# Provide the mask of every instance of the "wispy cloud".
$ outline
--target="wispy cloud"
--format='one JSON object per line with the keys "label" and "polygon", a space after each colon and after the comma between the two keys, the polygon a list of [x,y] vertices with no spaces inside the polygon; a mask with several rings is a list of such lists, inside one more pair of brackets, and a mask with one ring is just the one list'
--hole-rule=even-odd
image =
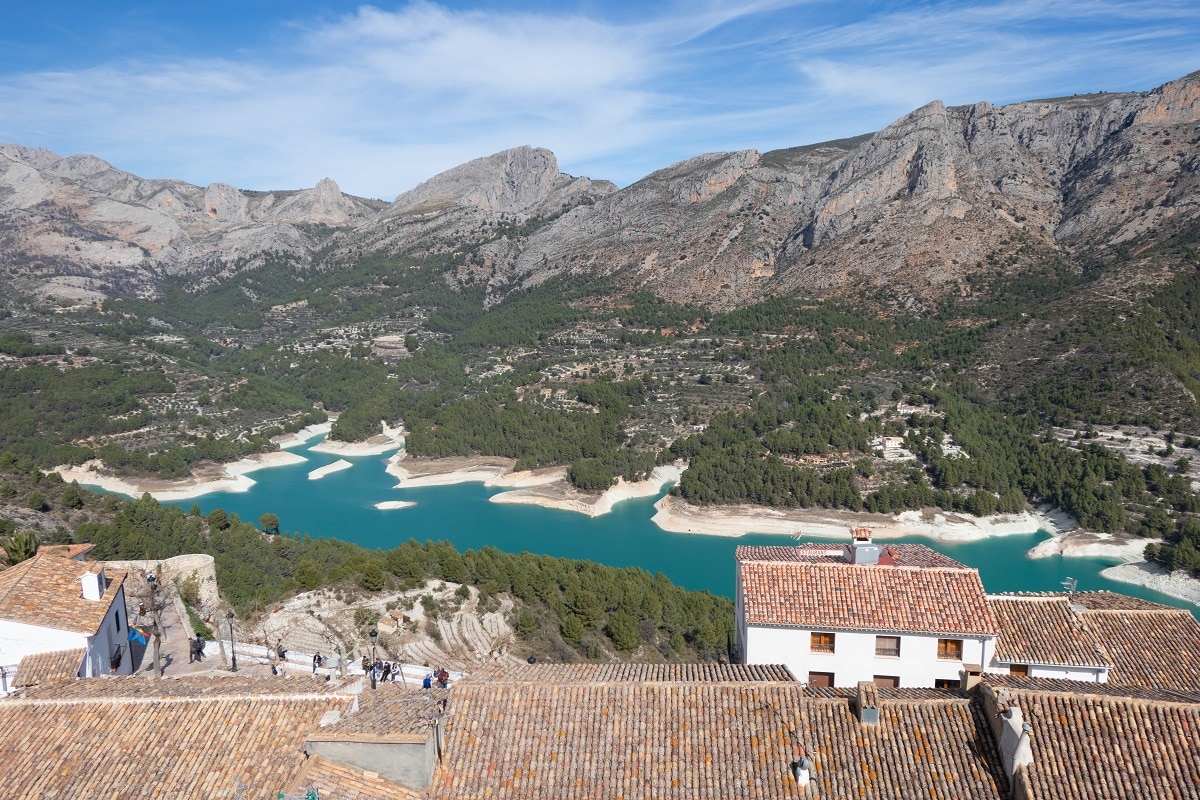
{"label": "wispy cloud", "polygon": [[222,179],[247,188],[301,187],[328,175],[354,193],[389,198],[442,169],[513,145],[532,144],[553,148],[565,170],[626,183],[680,158],[711,150],[791,146],[875,129],[928,100],[997,102],[1096,89],[1146,88],[1197,68],[1193,42],[1200,40],[1200,14],[1190,2],[1058,2],[923,3],[888,11],[827,0],[692,3],[608,12],[463,10],[420,0],[394,10],[366,7],[336,18],[277,26],[262,36],[262,46],[213,59],[183,53],[146,60],[109,61],[81,69],[0,74],[0,139],[68,152],[92,152],[146,177],[179,177],[199,184]]}

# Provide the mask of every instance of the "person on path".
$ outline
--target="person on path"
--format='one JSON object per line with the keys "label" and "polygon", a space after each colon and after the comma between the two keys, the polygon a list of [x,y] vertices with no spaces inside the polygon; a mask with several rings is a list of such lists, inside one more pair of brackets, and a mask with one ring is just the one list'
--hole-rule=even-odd
{"label": "person on path", "polygon": [[312,670],[313,675],[316,675],[318,668],[321,664],[322,660],[322,657],[319,651],[313,655]]}

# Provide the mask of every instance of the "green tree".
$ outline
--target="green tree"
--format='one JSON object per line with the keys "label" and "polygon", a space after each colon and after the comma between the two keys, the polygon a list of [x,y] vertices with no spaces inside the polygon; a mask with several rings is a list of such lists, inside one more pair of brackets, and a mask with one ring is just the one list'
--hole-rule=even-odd
{"label": "green tree", "polygon": [[611,616],[605,629],[606,633],[617,649],[626,652],[636,650],[642,643],[636,620],[630,615],[623,612],[616,612]]}
{"label": "green tree", "polygon": [[29,508],[35,511],[42,512],[49,510],[49,505],[45,496],[41,491],[34,491],[29,494],[27,500],[27,504]]}
{"label": "green tree", "polygon": [[361,586],[368,591],[377,592],[383,589],[385,585],[385,576],[384,571],[379,562],[375,559],[371,559],[365,563],[360,571],[358,581]]}
{"label": "green tree", "polygon": [[63,507],[71,509],[78,509],[83,507],[84,503],[79,491],[79,487],[77,482],[73,481],[64,488],[61,498],[61,502]]}
{"label": "green tree", "polygon": [[323,573],[321,567],[312,559],[307,558],[301,560],[298,564],[295,573],[295,579],[300,586],[305,590],[312,590],[317,588],[322,584],[323,578]]}
{"label": "green tree", "polygon": [[280,531],[280,521],[278,515],[271,513],[264,513],[259,518],[259,525],[261,529],[270,534],[278,534]]}
{"label": "green tree", "polygon": [[562,620],[560,629],[563,640],[573,646],[578,646],[581,642],[586,630],[584,623],[579,617],[573,614],[567,614]]}

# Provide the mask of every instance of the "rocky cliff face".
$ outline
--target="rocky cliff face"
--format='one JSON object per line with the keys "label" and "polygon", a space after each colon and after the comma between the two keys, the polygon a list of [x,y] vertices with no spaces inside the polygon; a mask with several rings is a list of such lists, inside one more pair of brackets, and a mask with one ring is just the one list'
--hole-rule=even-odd
{"label": "rocky cliff face", "polygon": [[986,103],[950,109],[935,101],[870,137],[774,153],[711,154],[676,164],[592,205],[578,208],[509,249],[499,267],[509,285],[534,283],[556,273],[628,269],[635,280],[669,298],[729,309],[774,293],[867,296],[906,306],[970,290],[968,276],[1017,272],[1059,257],[1073,262],[1101,256],[1138,237],[1152,237],[1198,222],[1197,162],[1200,158],[1199,72],[1146,94],[1091,95],[994,107]]}
{"label": "rocky cliff face", "polygon": [[37,295],[68,302],[93,301],[116,295],[154,296],[164,274],[187,274],[211,281],[260,262],[269,254],[285,254],[302,263],[331,232],[321,227],[350,228],[376,214],[382,204],[344,195],[333,181],[325,178],[312,190],[280,192],[244,192],[221,182],[203,188],[172,180],[146,180],[120,170],[93,156],[79,155],[63,158],[49,151],[0,144],[0,248],[4,274]]}
{"label": "rocky cliff face", "polygon": [[487,282],[489,302],[557,275],[623,274],[624,285],[648,288],[669,299],[727,309],[779,293],[865,297],[904,308],[975,290],[981,277],[1044,267],[1049,262],[1082,265],[1195,228],[1200,214],[1200,72],[1146,93],[1088,95],[995,107],[987,103],[951,108],[932,102],[872,135],[767,153],[752,151],[701,155],[661,170],[620,191],[611,183],[564,175],[548,150],[519,146],[446,171],[386,204],[346,196],[327,178],[310,191],[244,192],[221,182],[202,188],[176,181],[140,179],[91,156],[60,157],[47,151],[0,144],[0,271],[51,294],[154,294],[162,275],[187,275],[197,282],[216,280],[281,253],[304,267],[321,247],[329,267],[348,265],[368,252],[440,259],[459,282]]}

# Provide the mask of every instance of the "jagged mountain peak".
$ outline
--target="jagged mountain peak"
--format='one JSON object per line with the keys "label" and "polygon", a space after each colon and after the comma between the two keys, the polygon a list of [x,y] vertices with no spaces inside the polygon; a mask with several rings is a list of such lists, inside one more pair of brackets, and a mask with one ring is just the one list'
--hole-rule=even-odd
{"label": "jagged mountain peak", "polygon": [[457,282],[487,281],[487,303],[558,274],[626,272],[629,286],[643,286],[669,299],[728,309],[778,293],[887,295],[906,305],[969,290],[974,274],[1013,273],[1045,263],[1102,259],[1127,243],[1194,227],[1200,214],[1200,71],[1147,92],[1081,95],[998,106],[983,101],[959,107],[930,101],[873,134],[762,153],[755,150],[704,154],[677,162],[619,191],[612,183],[563,174],[552,151],[530,146],[510,148],[451,168],[401,194],[390,204],[347,196],[328,177],[309,190],[251,193],[220,182],[201,188],[180,181],[140,179],[90,155],[63,158],[45,150],[0,144],[0,244],[17,273],[40,276],[84,275],[108,292],[94,276],[116,269],[126,276],[110,289],[151,293],[161,273],[182,273],[214,280],[261,262],[264,253],[289,254],[303,267],[321,247],[329,266],[348,265],[372,251],[444,259]]}

